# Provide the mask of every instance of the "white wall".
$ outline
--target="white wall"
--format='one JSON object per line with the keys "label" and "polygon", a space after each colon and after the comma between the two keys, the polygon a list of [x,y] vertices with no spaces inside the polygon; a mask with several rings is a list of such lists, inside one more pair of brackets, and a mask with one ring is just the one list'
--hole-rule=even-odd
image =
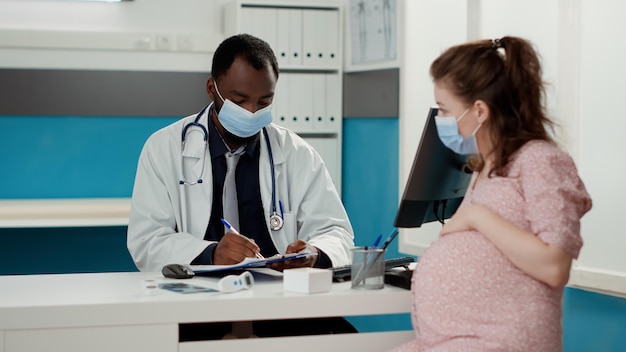
{"label": "white wall", "polygon": [[[399,164],[400,168],[399,172],[400,198],[403,193],[426,119],[429,108],[435,106],[432,81],[429,75],[429,68],[432,61],[449,46],[467,41],[469,36],[468,21],[470,14],[475,15],[474,9],[470,8],[467,0],[434,0],[412,1],[403,1],[401,12],[403,16],[400,44],[402,51],[400,78]],[[431,242],[436,239],[440,228],[437,224],[427,223],[416,229],[400,229],[399,244],[399,251],[420,256]]]}
{"label": "white wall", "polygon": [[[193,71],[209,72],[213,51],[224,38],[224,5],[235,0],[136,0],[124,2],[85,2],[61,0],[0,0],[0,68],[108,69],[121,70]],[[279,4],[309,3],[342,3],[334,0],[315,1],[307,0],[246,0],[246,2],[259,2]]]}
{"label": "white wall", "polygon": [[[574,157],[583,180],[594,201],[594,209],[582,219],[582,235],[586,243],[572,273],[571,285],[618,294],[626,294],[626,257],[623,253],[626,243],[623,226],[613,221],[620,218],[626,193],[621,181],[626,170],[620,142],[626,129],[626,108],[621,103],[626,95],[626,68],[626,49],[623,45],[626,26],[621,18],[626,11],[626,3],[618,0],[528,0],[523,2],[514,0],[424,0],[418,2],[406,1],[405,16],[413,21],[407,21],[403,40],[405,53],[401,71],[400,143],[401,161],[400,183],[402,192],[423,125],[429,104],[433,104],[432,83],[427,75],[429,66],[439,53],[434,49],[439,45],[443,48],[471,39],[500,37],[506,35],[522,36],[532,41],[540,54],[544,70],[544,80],[548,83],[548,111],[562,127],[556,138]],[[440,226],[429,224],[420,229],[403,231],[400,242],[400,251],[419,255],[437,235]]]}
{"label": "white wall", "polygon": [[[594,208],[583,220],[583,237],[586,243],[579,261],[582,270],[601,275],[619,275],[621,280],[612,279],[601,287],[608,289],[615,289],[626,293],[626,230],[621,221],[624,217],[626,190],[624,183],[626,172],[625,157],[623,153],[626,148],[623,143],[626,137],[626,50],[624,37],[626,33],[626,24],[623,20],[623,16],[626,12],[626,2],[618,0],[581,0],[580,47],[580,96],[579,105],[580,111],[579,170],[594,201]],[[589,275],[580,277],[581,285],[590,281]]]}
{"label": "white wall", "polygon": [[104,3],[69,1],[50,1],[0,0],[0,67],[11,68],[117,69],[183,71],[209,71],[212,52],[222,39],[222,6],[227,0],[137,0],[119,3]]}
{"label": "white wall", "polygon": [[215,12],[226,0],[181,0],[177,1],[165,0],[136,0],[119,3],[67,1],[60,0],[52,1],[2,0],[0,4],[0,23],[3,28],[53,29],[64,29],[89,31],[100,30],[122,31],[147,30],[158,32],[182,32],[198,30],[207,30],[211,32],[221,32],[221,24],[220,17]]}
{"label": "white wall", "polygon": [[[429,108],[435,106],[434,102],[432,85],[428,70],[431,62],[444,50],[449,46],[466,41],[468,36],[467,16],[468,12],[467,1],[463,0],[423,0],[417,1],[408,0],[402,1],[403,27],[400,43],[403,43],[400,73],[400,122],[399,136],[400,140],[399,171],[400,197],[403,191],[412,164]],[[432,224],[424,224],[420,229],[402,229],[399,241],[399,251],[418,255],[437,237],[439,226]]]}

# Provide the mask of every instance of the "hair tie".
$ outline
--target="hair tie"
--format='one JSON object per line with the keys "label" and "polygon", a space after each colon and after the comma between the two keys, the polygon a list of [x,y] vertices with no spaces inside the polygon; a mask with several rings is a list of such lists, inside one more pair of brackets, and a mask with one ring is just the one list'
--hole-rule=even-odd
{"label": "hair tie", "polygon": [[502,48],[501,40],[499,38],[496,38],[492,39],[492,48],[496,49],[501,48]]}

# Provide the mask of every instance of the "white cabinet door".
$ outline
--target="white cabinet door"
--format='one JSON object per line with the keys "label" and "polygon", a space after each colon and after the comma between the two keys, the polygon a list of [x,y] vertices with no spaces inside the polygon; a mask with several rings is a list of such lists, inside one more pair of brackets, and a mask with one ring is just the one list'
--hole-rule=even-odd
{"label": "white cabinet door", "polygon": [[147,351],[154,352],[169,352],[178,351],[178,324],[161,325],[119,326],[58,328],[22,330],[15,330],[5,331],[4,352],[47,352],[51,351],[58,352],[108,352],[112,351],[123,352]]}

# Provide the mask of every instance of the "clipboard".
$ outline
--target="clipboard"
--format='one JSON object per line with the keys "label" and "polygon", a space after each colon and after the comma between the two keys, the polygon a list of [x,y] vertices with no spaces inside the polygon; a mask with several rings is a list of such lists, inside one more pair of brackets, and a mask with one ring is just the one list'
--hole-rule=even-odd
{"label": "clipboard", "polygon": [[304,258],[319,255],[315,252],[304,252],[302,253],[295,253],[282,255],[278,255],[264,259],[252,258],[246,258],[239,263],[231,265],[189,265],[195,274],[203,274],[224,271],[263,267],[269,264]]}

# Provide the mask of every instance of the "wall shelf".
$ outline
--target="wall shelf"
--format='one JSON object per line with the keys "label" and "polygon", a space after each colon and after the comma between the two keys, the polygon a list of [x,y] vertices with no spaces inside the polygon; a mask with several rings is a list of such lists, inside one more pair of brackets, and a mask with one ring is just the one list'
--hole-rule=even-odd
{"label": "wall shelf", "polygon": [[0,228],[31,228],[54,227],[79,227],[102,226],[127,226],[130,212],[130,198],[91,198],[87,199],[62,199],[4,200],[0,201]]}

